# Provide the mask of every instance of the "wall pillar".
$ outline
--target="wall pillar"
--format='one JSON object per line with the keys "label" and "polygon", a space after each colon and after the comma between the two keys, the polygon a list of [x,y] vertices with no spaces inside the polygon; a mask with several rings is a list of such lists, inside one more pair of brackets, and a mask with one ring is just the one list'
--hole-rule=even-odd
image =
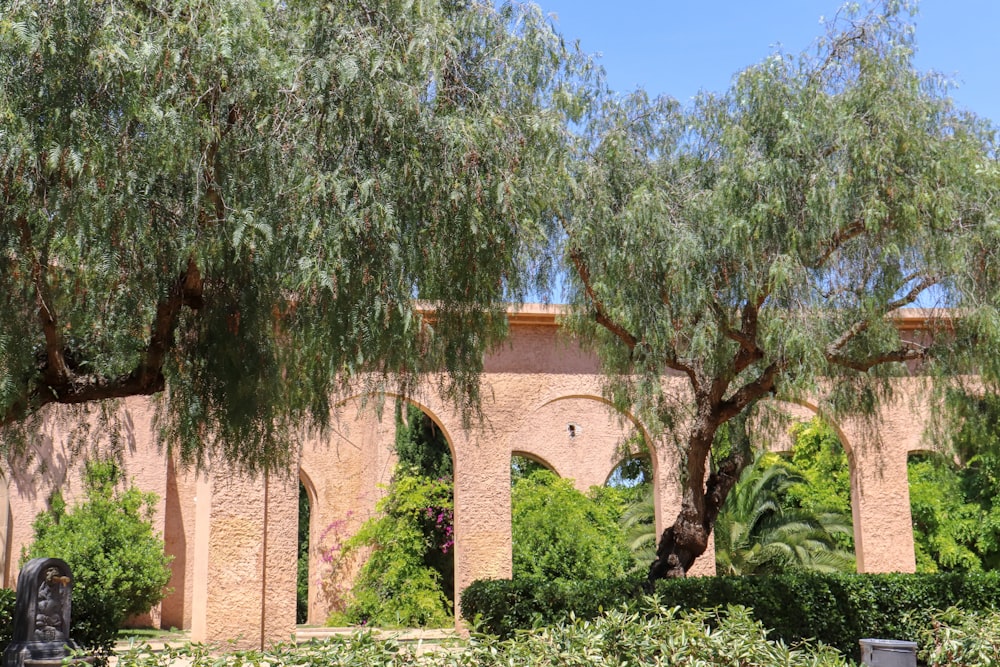
{"label": "wall pillar", "polygon": [[297,476],[285,471],[251,477],[216,468],[210,476],[198,481],[195,558],[192,610],[192,641],[235,641],[236,647],[261,649],[292,638],[295,627],[298,488]]}
{"label": "wall pillar", "polygon": [[841,438],[848,453],[851,469],[851,498],[857,568],[861,573],[912,572],[916,570],[907,470],[908,452],[919,449],[924,430],[926,407],[923,415],[898,401],[883,407],[874,426],[854,419],[841,425]]}
{"label": "wall pillar", "polygon": [[480,579],[510,578],[512,574],[510,454],[508,448],[480,442],[482,434],[459,431],[451,434],[456,439],[453,443],[455,472],[454,511],[456,603],[455,616],[457,625],[461,624],[460,598],[464,589],[474,581]]}
{"label": "wall pillar", "polygon": [[0,468],[0,588],[13,588],[14,583],[10,578],[11,563],[13,559],[12,550],[12,518],[11,514],[8,482],[2,468]]}

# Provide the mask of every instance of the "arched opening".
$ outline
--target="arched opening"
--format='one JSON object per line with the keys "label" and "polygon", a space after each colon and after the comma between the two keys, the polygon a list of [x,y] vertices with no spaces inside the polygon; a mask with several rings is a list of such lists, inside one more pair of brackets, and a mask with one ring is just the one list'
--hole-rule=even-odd
{"label": "arched opening", "polygon": [[310,538],[312,498],[307,487],[304,473],[300,471],[298,505],[298,536],[297,559],[296,612],[296,624],[303,624],[308,622],[310,595]]}
{"label": "arched opening", "polygon": [[593,486],[585,493],[578,488],[573,479],[560,477],[544,458],[528,452],[514,451],[511,457],[511,508],[512,572],[515,579],[550,581],[592,580],[623,576],[633,567],[633,561],[619,524],[622,504],[618,496],[603,487]]}
{"label": "arched opening", "polygon": [[795,423],[788,429],[789,438],[772,434],[773,429],[748,434],[754,457],[727,498],[717,520],[715,532],[716,569],[719,574],[738,575],[764,574],[797,569],[824,571],[855,571],[854,536],[851,506],[850,467],[847,455],[836,430],[818,415],[808,420]]}
{"label": "arched opening", "polygon": [[511,472],[510,476],[512,488],[519,480],[524,479],[541,470],[547,470],[558,476],[554,468],[540,457],[526,452],[514,451],[511,457]]}
{"label": "arched opening", "polygon": [[341,603],[328,620],[333,625],[366,625],[380,627],[447,627],[453,625],[455,600],[453,459],[451,446],[439,422],[415,404],[398,400],[393,411],[394,434],[391,441],[391,475],[372,513],[351,533],[339,538],[335,557],[345,564],[343,572],[333,572],[351,582],[342,588]]}
{"label": "arched opening", "polygon": [[609,475],[605,483],[607,499],[616,502],[619,509],[619,524],[635,562],[634,568],[639,571],[646,572],[655,557],[657,540],[655,496],[653,482],[654,476],[652,454],[641,432],[636,431],[619,446],[619,461]]}

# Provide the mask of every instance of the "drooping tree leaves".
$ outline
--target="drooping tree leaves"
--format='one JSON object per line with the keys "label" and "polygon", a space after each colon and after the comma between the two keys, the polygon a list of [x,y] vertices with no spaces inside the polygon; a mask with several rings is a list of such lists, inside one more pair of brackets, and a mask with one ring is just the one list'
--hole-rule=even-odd
{"label": "drooping tree leaves", "polygon": [[11,0],[0,14],[0,400],[0,422],[10,431],[49,402],[73,404],[169,390],[162,405],[166,431],[188,460],[199,461],[212,449],[252,468],[280,459],[290,433],[303,423],[323,424],[330,411],[330,395],[345,382],[408,386],[421,371],[442,370],[441,391],[467,409],[475,404],[482,353],[504,333],[503,301],[522,299],[534,278],[545,279],[550,205],[562,179],[567,119],[578,113],[577,85],[588,76],[589,62],[565,46],[536,9],[450,0],[290,2],[264,0],[92,2],[88,0]]}
{"label": "drooping tree leaves", "polygon": [[[953,107],[941,78],[917,72],[913,66],[914,37],[906,3],[889,3],[871,15],[844,13],[814,53],[798,57],[779,53],[737,75],[726,93],[704,93],[688,106],[642,94],[608,99],[591,121],[576,164],[574,197],[561,213],[574,309],[573,328],[596,345],[609,377],[608,394],[620,409],[637,411],[654,431],[678,427],[685,485],[682,512],[660,541],[664,560],[672,555],[685,570],[704,549],[719,508],[750,457],[745,447],[732,448],[710,472],[709,461],[720,425],[752,412],[762,399],[814,397],[828,414],[870,414],[892,391],[891,379],[915,371],[932,378],[978,372],[987,384],[995,382],[1000,348],[997,199],[1000,176],[991,124]],[[905,306],[953,309],[926,313],[927,336],[901,334],[891,314]],[[678,393],[668,377],[681,377],[687,389]]]}

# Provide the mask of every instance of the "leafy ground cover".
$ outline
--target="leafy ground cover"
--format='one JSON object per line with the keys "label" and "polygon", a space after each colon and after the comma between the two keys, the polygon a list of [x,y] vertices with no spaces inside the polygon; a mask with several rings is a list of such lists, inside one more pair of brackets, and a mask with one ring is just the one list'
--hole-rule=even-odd
{"label": "leafy ground cover", "polygon": [[491,635],[475,635],[464,645],[420,654],[417,647],[390,640],[378,640],[370,631],[322,642],[278,646],[268,651],[233,651],[220,654],[201,644],[155,653],[141,646],[119,655],[120,667],[166,667],[181,659],[192,667],[254,667],[264,665],[327,665],[336,667],[422,665],[427,667],[553,665],[572,667],[599,664],[628,665],[739,665],[746,667],[803,666],[838,667],[852,664],[831,648],[807,643],[793,647],[768,639],[766,631],[744,608],[732,607],[722,612],[706,611],[685,612],[661,606],[651,598],[642,614],[613,610],[593,620],[572,619],[553,626],[533,629],[504,640]]}

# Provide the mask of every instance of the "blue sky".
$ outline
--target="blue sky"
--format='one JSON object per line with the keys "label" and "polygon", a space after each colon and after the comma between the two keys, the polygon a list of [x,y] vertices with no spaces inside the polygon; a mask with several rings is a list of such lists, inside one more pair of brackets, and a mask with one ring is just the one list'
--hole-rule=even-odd
{"label": "blue sky", "polygon": [[[535,0],[546,13],[557,15],[556,27],[568,40],[578,39],[586,53],[600,53],[612,89],[625,92],[639,86],[654,94],[668,94],[684,102],[701,90],[720,91],[726,89],[734,73],[767,57],[778,43],[792,54],[808,49],[823,31],[820,16],[833,17],[842,3],[835,0],[555,0]],[[951,94],[958,105],[1000,123],[1000,0],[923,0],[916,18],[917,66],[922,70],[932,69],[954,78],[961,86]]]}

